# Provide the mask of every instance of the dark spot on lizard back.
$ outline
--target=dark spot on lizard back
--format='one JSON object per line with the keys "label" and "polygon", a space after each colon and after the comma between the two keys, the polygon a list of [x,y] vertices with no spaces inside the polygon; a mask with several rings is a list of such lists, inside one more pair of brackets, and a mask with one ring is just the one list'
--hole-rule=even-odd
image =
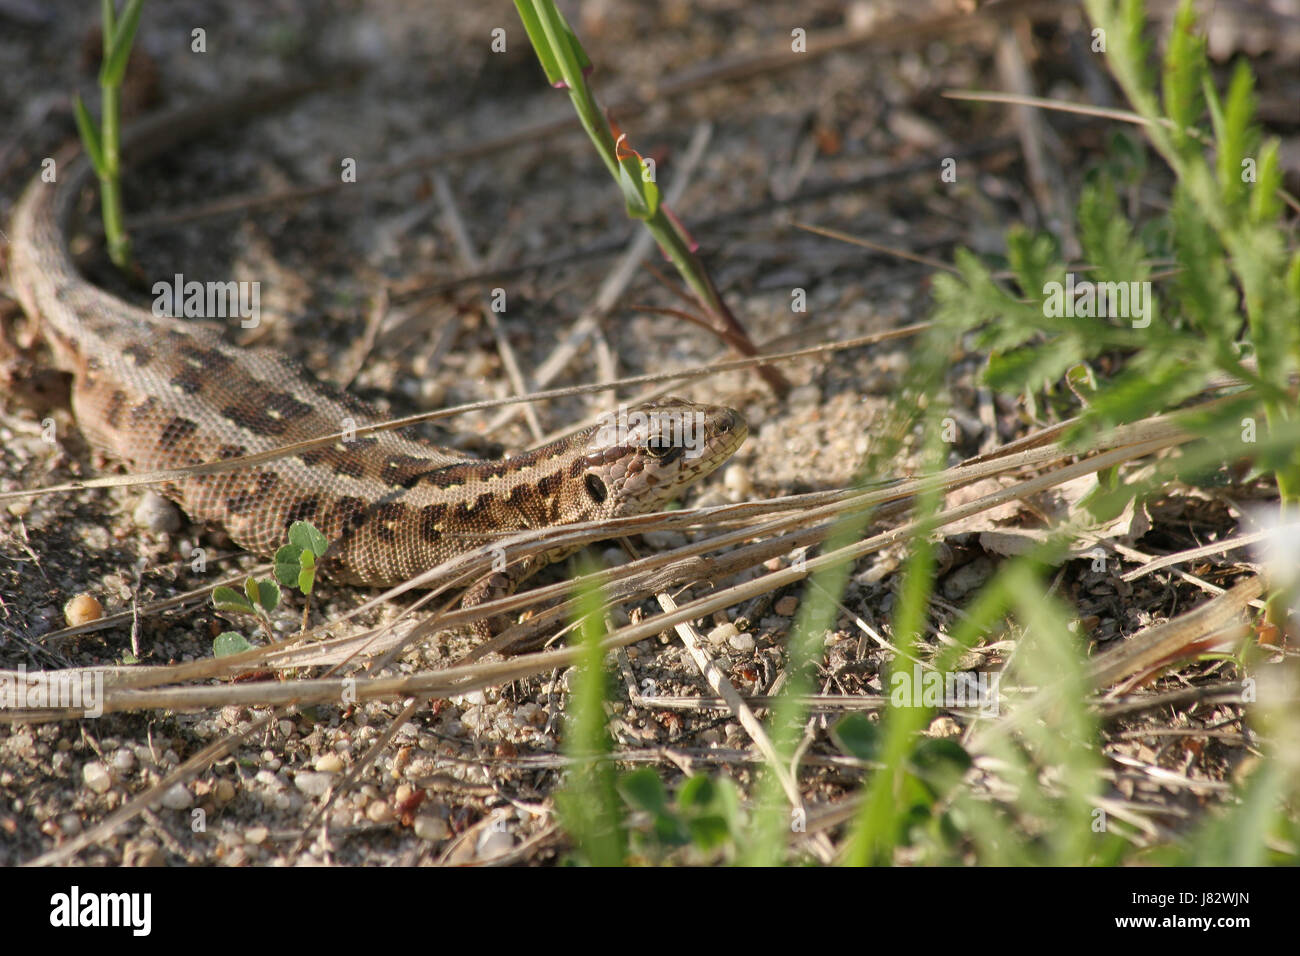
{"label": "dark spot on lizard back", "polygon": [[338,499],[331,513],[331,519],[336,522],[341,534],[345,533],[358,527],[366,522],[367,516],[367,509],[365,503],[359,498],[352,496],[345,496]]}
{"label": "dark spot on lizard back", "polygon": [[169,420],[164,426],[159,437],[159,445],[163,450],[174,450],[178,444],[195,433],[198,429],[198,424],[192,420],[177,416]]}
{"label": "dark spot on lizard back", "polygon": [[398,502],[383,502],[374,509],[374,532],[380,540],[390,542],[396,539],[396,529],[395,525],[405,518],[411,509],[405,504]]}
{"label": "dark spot on lizard back", "polygon": [[333,470],[335,474],[344,477],[362,478],[365,473],[365,465],[359,458],[347,457],[343,457],[334,463]]}
{"label": "dark spot on lizard back", "polygon": [[264,410],[243,405],[229,405],[222,409],[221,414],[230,422],[260,436],[278,436],[283,434],[289,426],[289,421],[268,416]]}
{"label": "dark spot on lizard back", "polygon": [[123,354],[136,368],[144,368],[151,362],[155,354],[153,350],[142,344],[134,343],[123,349]]}
{"label": "dark spot on lizard back", "polygon": [[285,513],[285,530],[296,521],[307,521],[315,516],[319,507],[319,499],[316,495],[296,499]]}
{"label": "dark spot on lizard back", "polygon": [[439,540],[442,534],[440,526],[446,515],[447,509],[446,504],[431,504],[422,508],[420,512],[420,531],[422,539],[428,542],[435,542]]}
{"label": "dark spot on lizard back", "polygon": [[256,485],[251,489],[242,489],[226,499],[226,505],[229,512],[236,515],[246,514],[263,501],[279,483],[279,477],[269,472],[262,472],[257,475]]}
{"label": "dark spot on lizard back", "polygon": [[557,493],[563,482],[563,477],[560,472],[550,472],[537,481],[537,489],[542,498],[548,499]]}

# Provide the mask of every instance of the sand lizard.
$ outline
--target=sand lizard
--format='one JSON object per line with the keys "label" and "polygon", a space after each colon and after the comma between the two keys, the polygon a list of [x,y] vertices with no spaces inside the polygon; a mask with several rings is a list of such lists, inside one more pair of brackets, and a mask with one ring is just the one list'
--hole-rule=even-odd
{"label": "sand lizard", "polygon": [[[163,489],[195,520],[220,525],[241,548],[266,556],[283,544],[291,521],[310,520],[331,542],[322,570],[337,582],[390,586],[484,543],[485,538],[514,531],[654,511],[728,458],[746,437],[746,424],[733,409],[669,399],[628,411],[629,428],[594,427],[514,458],[486,461],[390,430],[229,471],[189,477]],[[57,182],[36,178],[23,193],[11,218],[10,280],[24,310],[41,327],[59,369],[71,373],[73,414],[90,443],[135,471],[145,472],[229,459],[383,420],[372,406],[311,376],[300,364],[273,350],[232,346],[209,328],[154,314],[95,287],[80,275],[69,252],[68,237],[75,206],[94,174],[83,154],[70,150],[56,161]],[[156,152],[216,119],[211,108],[143,120],[124,134],[122,156],[133,161]],[[560,555],[551,552],[528,557],[466,591],[470,603],[503,592]],[[234,116],[242,110],[237,100],[223,109]]]}

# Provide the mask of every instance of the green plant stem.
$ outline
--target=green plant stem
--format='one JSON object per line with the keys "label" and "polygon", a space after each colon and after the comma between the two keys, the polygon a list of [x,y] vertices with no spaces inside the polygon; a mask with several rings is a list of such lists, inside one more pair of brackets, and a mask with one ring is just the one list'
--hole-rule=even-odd
{"label": "green plant stem", "polygon": [[110,84],[101,84],[103,167],[97,171],[100,186],[102,214],[108,253],[115,266],[124,271],[130,264],[130,241],[125,229],[120,182],[120,89]]}

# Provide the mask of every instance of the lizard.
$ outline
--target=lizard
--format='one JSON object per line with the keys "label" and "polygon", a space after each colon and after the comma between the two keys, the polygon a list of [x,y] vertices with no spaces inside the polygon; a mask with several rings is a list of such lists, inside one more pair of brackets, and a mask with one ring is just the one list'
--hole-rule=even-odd
{"label": "lizard", "polygon": [[[728,459],[748,435],[745,420],[732,408],[669,398],[627,409],[613,428],[608,420],[514,457],[483,460],[394,429],[379,431],[231,470],[183,477],[161,489],[195,521],[220,527],[243,549],[265,557],[274,553],[294,521],[311,521],[330,541],[319,571],[338,583],[376,587],[395,586],[494,537],[528,529],[654,512]],[[141,309],[86,280],[75,265],[68,242],[76,207],[95,174],[84,152],[71,146],[55,159],[56,181],[37,175],[25,189],[13,210],[9,240],[9,280],[20,304],[49,345],[56,368],[70,374],[73,417],[90,445],[136,473],[233,459],[384,420],[375,408],[350,393],[312,376],[298,361],[272,348],[234,346],[210,327]],[[132,125],[122,134],[122,157],[133,164],[246,109],[239,97],[219,105],[160,114]],[[570,552],[553,550],[532,554],[471,584],[461,598],[466,606],[511,592],[527,577]]]}

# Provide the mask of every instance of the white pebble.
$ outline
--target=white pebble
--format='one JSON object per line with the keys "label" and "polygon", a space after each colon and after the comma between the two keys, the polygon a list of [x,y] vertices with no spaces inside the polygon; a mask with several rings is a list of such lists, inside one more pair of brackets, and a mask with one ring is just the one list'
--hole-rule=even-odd
{"label": "white pebble", "polygon": [[112,785],[112,778],[104,764],[98,761],[91,761],[84,765],[82,770],[83,780],[87,787],[96,793],[105,793]]}
{"label": "white pebble", "polygon": [[329,774],[336,774],[342,772],[344,765],[342,759],[335,754],[329,754],[327,753],[318,758],[315,764],[315,770],[322,773]]}
{"label": "white pebble", "polygon": [[136,759],[134,754],[127,748],[121,748],[114,753],[111,759],[113,769],[122,774],[127,774],[133,771],[136,765]]}
{"label": "white pebble", "polygon": [[715,627],[707,633],[707,640],[717,648],[728,642],[733,638],[739,635],[739,630],[734,623],[726,622]]}
{"label": "white pebble", "polygon": [[319,797],[324,796],[334,782],[334,774],[311,771],[303,771],[295,774],[294,783],[298,790],[311,797]]}
{"label": "white pebble", "polygon": [[192,805],[193,797],[186,785],[182,783],[177,783],[165,792],[161,798],[161,803],[165,808],[173,810],[181,810],[186,809]]}
{"label": "white pebble", "polygon": [[732,464],[725,470],[723,482],[728,498],[734,502],[746,500],[752,496],[754,491],[753,483],[748,470],[745,466],[738,464]]}
{"label": "white pebble", "polygon": [[446,839],[450,832],[448,825],[441,817],[426,815],[417,816],[413,823],[413,829],[417,837],[425,841],[434,842]]}
{"label": "white pebble", "polygon": [[755,646],[755,641],[751,634],[742,632],[734,635],[729,638],[729,642],[732,648],[741,652],[749,652],[754,650]]}
{"label": "white pebble", "polygon": [[140,500],[133,513],[133,521],[138,528],[154,533],[174,533],[180,529],[182,522],[180,513],[174,503],[156,492],[147,492]]}

